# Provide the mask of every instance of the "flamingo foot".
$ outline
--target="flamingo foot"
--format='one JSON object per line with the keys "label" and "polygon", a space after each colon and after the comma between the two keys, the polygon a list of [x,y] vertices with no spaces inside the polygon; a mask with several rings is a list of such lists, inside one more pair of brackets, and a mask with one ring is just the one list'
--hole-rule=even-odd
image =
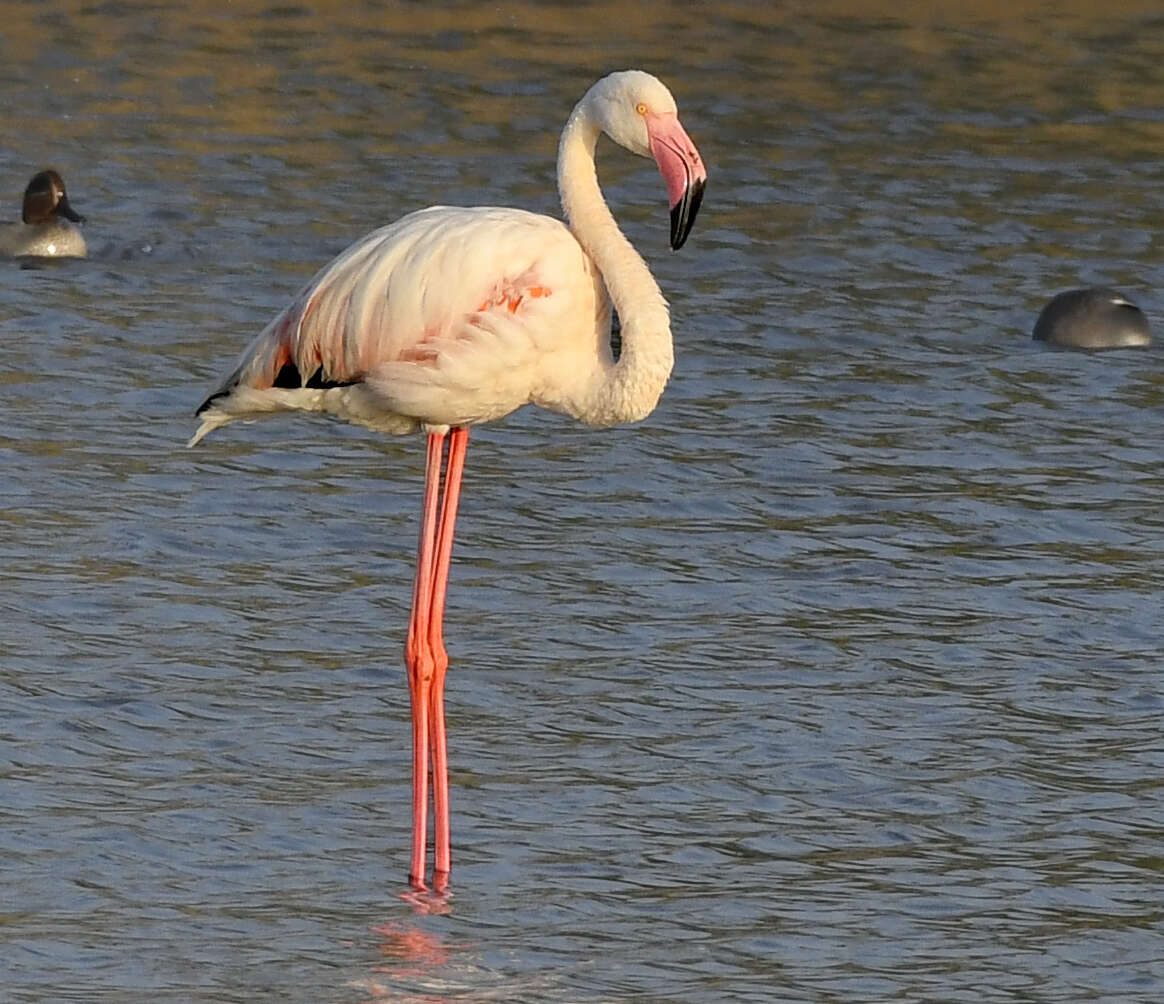
{"label": "flamingo foot", "polygon": [[442,892],[431,892],[414,888],[400,894],[400,898],[411,906],[417,915],[445,915],[451,912],[451,894]]}

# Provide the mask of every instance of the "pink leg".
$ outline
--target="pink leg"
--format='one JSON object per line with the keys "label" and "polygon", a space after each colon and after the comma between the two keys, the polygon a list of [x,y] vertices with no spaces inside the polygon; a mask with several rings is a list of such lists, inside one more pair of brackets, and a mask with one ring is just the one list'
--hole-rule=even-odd
{"label": "pink leg", "polygon": [[434,886],[439,893],[446,888],[451,865],[446,742],[443,703],[443,687],[449,659],[443,642],[443,616],[462,471],[468,440],[468,429],[453,428],[450,438],[447,468],[441,485],[445,435],[431,433],[428,439],[424,501],[413,602],[406,647],[406,659],[412,703],[413,733],[413,840],[409,882],[416,890],[425,890],[428,757],[430,746],[432,755],[435,843]]}
{"label": "pink leg", "polygon": [[443,639],[443,618],[463,468],[469,437],[468,428],[456,427],[451,430],[433,583],[429,635],[430,647],[434,656],[434,672],[429,713],[429,730],[432,754],[434,817],[434,887],[439,893],[447,887],[451,866],[451,848],[447,764],[447,752],[443,697],[448,658]]}
{"label": "pink leg", "polygon": [[437,517],[444,436],[433,434],[428,437],[424,499],[412,607],[406,644],[405,658],[411,699],[413,730],[413,786],[412,809],[413,819],[412,852],[409,876],[410,885],[419,890],[425,889],[427,801],[430,704],[433,663],[428,643],[437,525]]}

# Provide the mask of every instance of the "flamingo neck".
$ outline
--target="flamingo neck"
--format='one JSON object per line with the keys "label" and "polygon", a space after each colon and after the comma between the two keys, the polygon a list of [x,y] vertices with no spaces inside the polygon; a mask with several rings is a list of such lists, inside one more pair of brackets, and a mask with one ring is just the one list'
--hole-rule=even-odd
{"label": "flamingo neck", "polygon": [[[622,325],[622,347],[618,363],[605,366],[590,393],[578,406],[576,417],[595,426],[642,420],[655,408],[672,369],[674,357],[667,304],[645,262],[619,228],[600,192],[595,165],[595,149],[600,130],[584,98],[572,113],[562,133],[558,158],[558,186],[564,214],[573,234],[598,269]],[[601,337],[609,339],[609,332],[600,332]]]}

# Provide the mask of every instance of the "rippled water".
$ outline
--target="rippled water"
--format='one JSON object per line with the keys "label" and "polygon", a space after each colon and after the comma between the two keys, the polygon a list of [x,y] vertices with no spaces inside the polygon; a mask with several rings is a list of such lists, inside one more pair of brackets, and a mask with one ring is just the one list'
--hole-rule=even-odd
{"label": "rippled water", "polygon": [[[1157,231],[1164,121],[1164,24],[1148,4],[1092,19],[1084,5],[878,5],[851,0],[762,14],[752,5],[345,6],[317,14],[296,6],[10,5],[0,69],[8,116],[0,160],[8,216],[33,168],[53,162],[88,221],[89,261],[2,270],[0,638],[0,981],[11,1001],[737,1000],[1158,1001],[1163,993],[1160,595],[1164,584],[1161,351],[1048,352],[1029,341],[1035,313],[1052,292],[1093,281],[1117,285],[1164,327]],[[596,433],[530,410],[474,434],[448,617],[455,872],[451,900],[426,914],[402,898],[409,840],[409,716],[401,660],[424,453],[418,438],[390,440],[316,418],[231,427],[190,452],[191,411],[238,350],[321,264],[372,226],[429,203],[503,202],[552,212],[555,134],[581,91],[603,71],[638,64],[667,78],[712,174],[701,218],[685,251],[667,253],[665,199],[654,168],[605,148],[600,171],[612,204],[668,291],[676,320],[678,369],[657,413],[640,426]]]}

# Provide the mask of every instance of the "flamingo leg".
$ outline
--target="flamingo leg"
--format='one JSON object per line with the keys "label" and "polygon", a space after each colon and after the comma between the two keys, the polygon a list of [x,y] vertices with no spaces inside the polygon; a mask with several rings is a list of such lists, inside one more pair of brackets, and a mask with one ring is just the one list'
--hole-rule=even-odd
{"label": "flamingo leg", "polygon": [[468,428],[456,427],[451,430],[446,468],[430,610],[429,643],[434,656],[434,671],[429,709],[429,732],[431,744],[434,816],[434,887],[440,893],[447,887],[451,866],[451,842],[447,766],[448,762],[443,698],[448,656],[443,640],[443,618],[462,476],[469,435]]}
{"label": "flamingo leg", "polygon": [[425,890],[428,763],[430,709],[433,662],[428,642],[437,527],[437,518],[444,437],[442,433],[428,436],[424,498],[411,615],[406,643],[405,658],[410,692],[413,733],[412,852],[409,876],[409,884],[419,890]]}
{"label": "flamingo leg", "polygon": [[446,738],[442,693],[449,660],[443,641],[443,616],[462,471],[468,442],[468,429],[454,428],[450,435],[447,465],[444,456],[445,434],[435,433],[428,436],[424,500],[413,601],[405,652],[412,707],[413,733],[413,836],[409,883],[417,890],[425,890],[428,802],[427,791],[430,748],[432,761],[435,845],[434,886],[439,893],[446,889],[451,865]]}

